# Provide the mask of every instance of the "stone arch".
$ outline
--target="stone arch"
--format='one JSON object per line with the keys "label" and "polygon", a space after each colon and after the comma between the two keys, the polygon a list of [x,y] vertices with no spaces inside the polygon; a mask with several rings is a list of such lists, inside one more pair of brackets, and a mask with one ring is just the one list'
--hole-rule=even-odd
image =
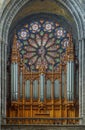
{"label": "stone arch", "polygon": [[[2,92],[2,105],[1,103],[3,110],[1,111],[1,115],[4,116],[6,115],[6,84],[7,80],[6,73],[6,67],[7,55],[6,57],[7,52],[7,48],[9,41],[9,31],[13,23],[13,21],[15,17],[19,11],[20,9],[24,8],[24,6],[28,3],[29,5],[31,1],[34,1],[32,0],[10,0],[9,3],[8,3],[3,7],[1,15],[1,23],[0,41],[1,42],[0,47],[0,56],[1,61],[0,70],[0,78],[1,88],[3,88],[1,94]],[[57,5],[57,1],[60,4],[69,11],[72,16],[73,19],[77,29],[77,36],[78,40],[77,41],[79,44],[79,75],[79,86],[80,90],[79,95],[80,111],[80,118],[82,115],[84,120],[85,116],[84,118],[85,109],[84,111],[84,105],[82,104],[85,104],[84,101],[84,96],[82,97],[84,89],[85,91],[84,84],[85,84],[84,77],[84,36],[84,24],[83,20],[82,11],[80,4],[78,0],[67,1],[63,0],[54,0],[56,3]]]}

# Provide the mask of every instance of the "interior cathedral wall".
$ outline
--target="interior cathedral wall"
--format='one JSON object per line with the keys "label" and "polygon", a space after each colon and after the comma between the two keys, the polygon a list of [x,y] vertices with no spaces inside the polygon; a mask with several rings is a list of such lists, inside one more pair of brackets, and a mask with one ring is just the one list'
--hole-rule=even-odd
{"label": "interior cathedral wall", "polygon": [[[71,21],[71,23],[73,26],[72,30],[74,33],[75,39],[79,48],[79,53],[78,51],[79,57],[79,115],[82,119],[80,120],[80,124],[84,125],[85,123],[85,16],[84,12],[85,10],[83,4],[84,6],[84,0],[53,0],[49,0],[51,2],[48,2],[48,0],[34,0],[36,2],[33,2],[33,0],[8,0],[6,2],[6,4],[4,0],[4,3],[4,4],[0,3],[0,127],[2,122],[3,125],[5,122],[2,117],[4,116],[5,118],[6,114],[6,101],[7,95],[6,97],[7,83],[7,75],[6,71],[7,67],[7,56],[8,51],[7,50],[9,46],[10,38],[12,37],[10,32],[11,32],[18,20],[22,19],[23,18],[29,14],[45,11],[57,14],[62,14],[67,20]],[[46,11],[46,5],[48,5],[48,9]],[[43,2],[46,2],[46,4],[44,3]],[[48,3],[52,2],[51,3],[51,4]],[[3,1],[0,1],[1,2],[3,2]],[[41,3],[42,1],[42,4],[39,3]],[[61,7],[58,6],[60,5]],[[75,27],[76,25],[76,29]]]}

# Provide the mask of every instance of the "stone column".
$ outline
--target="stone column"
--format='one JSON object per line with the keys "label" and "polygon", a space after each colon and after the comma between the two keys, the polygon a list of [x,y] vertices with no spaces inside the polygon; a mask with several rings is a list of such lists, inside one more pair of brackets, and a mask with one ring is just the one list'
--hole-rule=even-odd
{"label": "stone column", "polygon": [[85,39],[82,39],[82,118],[83,116],[82,124],[84,124],[85,126]]}
{"label": "stone column", "polygon": [[[82,63],[81,65],[82,61],[82,44],[80,39],[79,44],[79,117],[81,117],[82,113]],[[82,124],[82,120],[80,120],[80,124]]]}
{"label": "stone column", "polygon": [[[6,47],[3,41],[2,45],[2,49],[1,50],[2,54],[1,59],[2,60],[1,67],[1,72],[2,70],[1,75],[1,83],[2,91],[1,89],[2,93],[2,101],[1,103],[2,107],[2,113],[1,113],[3,118],[4,117],[6,117],[6,55],[7,55],[5,51],[6,51]],[[5,119],[4,121],[2,117],[2,122],[4,125],[5,121]]]}
{"label": "stone column", "polygon": [[81,126],[83,124],[85,124],[85,40],[83,39],[79,41],[79,117],[83,117],[82,118],[80,121]]}
{"label": "stone column", "polygon": [[4,116],[6,116],[6,108],[7,96],[7,44],[5,42],[4,49],[4,57],[5,55],[4,60],[5,60],[4,63],[5,61],[4,72],[5,70],[4,75],[5,78],[4,83],[5,81],[4,87],[5,91],[4,96],[4,103],[5,107],[4,112]]}

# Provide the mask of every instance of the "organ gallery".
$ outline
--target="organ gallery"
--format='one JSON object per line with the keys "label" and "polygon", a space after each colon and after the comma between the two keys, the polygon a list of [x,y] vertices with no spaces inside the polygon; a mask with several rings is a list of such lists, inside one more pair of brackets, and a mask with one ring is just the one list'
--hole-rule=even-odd
{"label": "organ gallery", "polygon": [[[23,23],[16,26],[15,32],[13,36],[11,51],[9,70],[10,74],[10,80],[8,92],[9,93],[7,103],[8,101],[7,110],[7,118],[11,120],[7,120],[7,123],[15,124],[49,124],[49,120],[51,124],[74,124],[78,123],[78,120],[74,120],[73,118],[75,118],[79,117],[79,112],[78,89],[78,84],[76,83],[78,79],[78,60],[75,56],[75,48],[73,38],[71,33],[62,25],[57,21],[57,17],[56,19],[51,18],[46,15],[40,15],[37,19],[37,15],[31,18],[33,19],[28,19]],[[15,119],[16,117],[16,120],[12,120]]]}

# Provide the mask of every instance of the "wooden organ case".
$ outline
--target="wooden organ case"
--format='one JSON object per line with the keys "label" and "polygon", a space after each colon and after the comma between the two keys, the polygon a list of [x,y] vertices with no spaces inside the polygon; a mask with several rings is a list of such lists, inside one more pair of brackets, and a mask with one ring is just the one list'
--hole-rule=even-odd
{"label": "wooden organ case", "polygon": [[[70,118],[75,118],[79,116],[79,111],[78,98],[76,98],[76,87],[74,79],[75,79],[75,63],[74,50],[74,46],[72,42],[72,38],[70,34],[68,37],[69,37],[69,42],[66,48],[66,51],[64,55],[63,53],[63,57],[60,53],[60,62],[57,69],[55,69],[54,63],[52,60],[51,65],[51,71],[47,70],[49,68],[44,63],[36,65],[36,72],[32,67],[32,63],[29,63],[29,69],[26,67],[23,60],[25,58],[21,58],[19,51],[20,51],[17,47],[17,38],[16,33],[13,40],[12,52],[11,59],[11,84],[10,91],[11,93],[10,98],[11,96],[10,106],[7,107],[7,117],[13,118],[16,119],[15,123],[18,124],[68,124],[74,124],[78,122],[77,120],[70,120]],[[41,59],[46,55],[45,50],[47,49],[40,46],[39,49],[39,55]],[[11,119],[9,123],[13,123]],[[43,56],[43,51],[44,53],[44,55]]]}

